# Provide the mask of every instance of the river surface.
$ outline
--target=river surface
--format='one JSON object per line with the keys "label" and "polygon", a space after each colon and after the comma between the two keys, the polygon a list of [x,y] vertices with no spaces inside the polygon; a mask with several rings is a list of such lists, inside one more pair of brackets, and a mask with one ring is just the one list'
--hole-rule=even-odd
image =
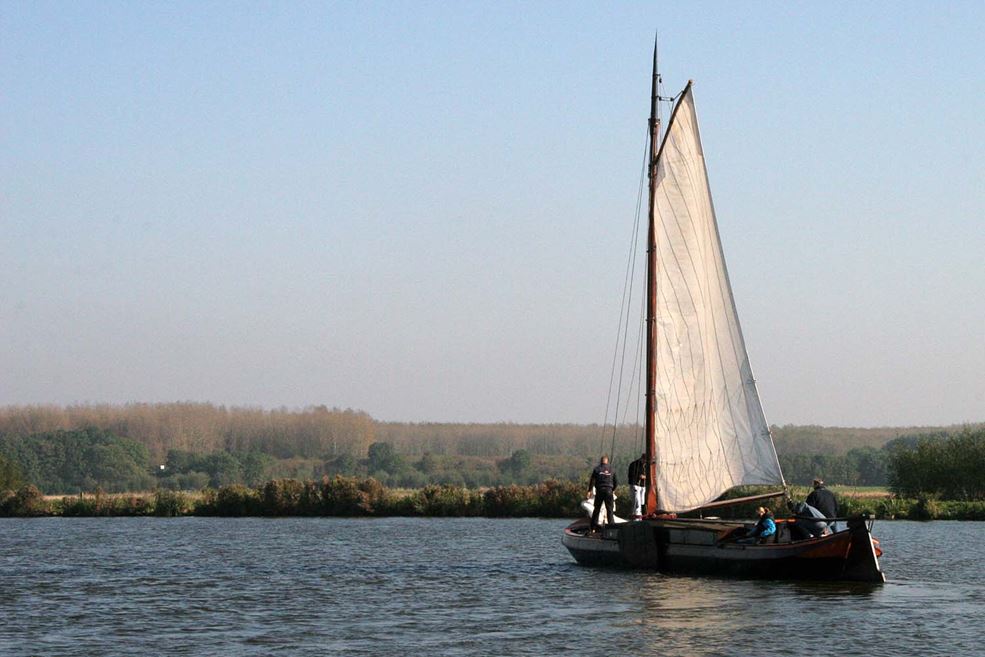
{"label": "river surface", "polygon": [[0,519],[0,653],[4,655],[383,655],[399,657],[414,655],[753,655],[968,656],[985,654],[985,523],[878,522],[874,529],[886,552],[881,562],[890,582],[881,586],[727,580],[591,569],[577,566],[560,543],[563,520],[379,519],[52,518],[48,519]]}

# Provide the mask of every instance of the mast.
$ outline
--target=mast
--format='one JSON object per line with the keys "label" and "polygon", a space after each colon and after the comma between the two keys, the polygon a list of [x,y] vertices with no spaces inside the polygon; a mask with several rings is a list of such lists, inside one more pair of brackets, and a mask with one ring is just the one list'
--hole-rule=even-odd
{"label": "mast", "polygon": [[658,92],[658,83],[657,38],[655,34],[651,94],[651,106],[649,122],[650,134],[648,177],[649,184],[648,205],[648,220],[646,304],[646,385],[644,431],[647,461],[645,502],[643,511],[645,515],[659,511],[659,501],[655,484],[656,470],[655,418],[656,406],[655,386],[656,378],[656,234],[654,209],[655,201],[657,160],[660,126],[657,116],[659,99]]}

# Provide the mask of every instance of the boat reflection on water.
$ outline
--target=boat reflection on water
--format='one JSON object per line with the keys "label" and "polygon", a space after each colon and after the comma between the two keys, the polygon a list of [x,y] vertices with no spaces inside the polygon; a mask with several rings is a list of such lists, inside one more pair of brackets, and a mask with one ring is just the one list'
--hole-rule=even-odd
{"label": "boat reflection on water", "polygon": [[634,626],[642,637],[640,655],[684,655],[702,657],[715,655],[806,654],[813,651],[817,641],[824,640],[827,630],[821,623],[838,624],[829,641],[850,648],[851,636],[844,633],[846,627],[853,626],[852,634],[864,635],[868,630],[857,625],[859,605],[868,606],[886,591],[884,585],[861,582],[836,582],[745,580],[730,578],[682,576],[637,572],[639,614]]}

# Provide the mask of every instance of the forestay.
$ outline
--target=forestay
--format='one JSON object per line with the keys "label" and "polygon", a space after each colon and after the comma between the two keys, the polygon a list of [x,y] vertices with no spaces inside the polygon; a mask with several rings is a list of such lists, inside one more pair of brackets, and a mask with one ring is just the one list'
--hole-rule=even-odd
{"label": "forestay", "polygon": [[675,109],[657,161],[654,209],[657,254],[656,307],[656,478],[660,509],[667,511],[681,511],[696,508],[717,498],[726,490],[737,485],[782,483],[783,479],[753,376],[734,304],[710,192],[691,90],[689,83]]}

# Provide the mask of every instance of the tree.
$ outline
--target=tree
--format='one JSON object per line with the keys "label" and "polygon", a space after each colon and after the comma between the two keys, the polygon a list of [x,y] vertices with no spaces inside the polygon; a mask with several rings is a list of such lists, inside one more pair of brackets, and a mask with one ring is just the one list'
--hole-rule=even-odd
{"label": "tree", "polygon": [[869,447],[851,449],[846,456],[849,472],[853,475],[854,481],[843,482],[866,486],[881,486],[886,484],[888,459],[886,451]]}
{"label": "tree", "polygon": [[343,454],[326,463],[326,471],[332,474],[346,474],[351,475],[356,473],[357,463],[356,459],[351,454]]}
{"label": "tree", "polygon": [[207,457],[205,471],[210,477],[209,485],[215,488],[233,484],[242,481],[242,473],[239,461],[228,452],[224,451],[219,451],[212,454]]}
{"label": "tree", "polygon": [[894,492],[901,496],[912,497],[932,495],[946,499],[969,500],[985,500],[985,479],[981,476],[985,468],[985,428],[974,431],[966,429],[959,435],[945,439],[933,436],[917,440],[915,445],[909,447],[904,442],[890,451],[890,482]]}
{"label": "tree", "polygon": [[422,455],[420,460],[415,467],[421,472],[425,474],[431,474],[438,470],[438,462],[436,457],[428,451]]}
{"label": "tree", "polygon": [[143,445],[100,429],[88,427],[81,430],[34,433],[23,437],[3,436],[0,442],[0,451],[13,465],[20,480],[39,487],[49,493],[74,493],[99,487],[111,492],[146,490],[154,484],[149,469],[149,453]]}
{"label": "tree", "polygon": [[21,477],[20,472],[15,463],[0,453],[0,491],[7,490],[15,490],[21,483]]}
{"label": "tree", "polygon": [[200,459],[198,455],[188,451],[172,449],[168,451],[165,462],[165,472],[171,474],[180,473],[184,473],[194,469],[195,463]]}
{"label": "tree", "polygon": [[368,469],[370,473],[381,471],[392,475],[401,472],[405,466],[402,457],[395,452],[392,444],[385,442],[375,442],[368,447]]}
{"label": "tree", "polygon": [[515,478],[519,478],[525,475],[530,467],[531,459],[529,452],[524,449],[520,449],[513,452],[510,458],[500,461],[499,466],[501,471],[505,474],[510,474]]}
{"label": "tree", "polygon": [[257,451],[252,451],[239,455],[243,482],[249,486],[256,486],[263,482],[271,459],[272,458]]}

